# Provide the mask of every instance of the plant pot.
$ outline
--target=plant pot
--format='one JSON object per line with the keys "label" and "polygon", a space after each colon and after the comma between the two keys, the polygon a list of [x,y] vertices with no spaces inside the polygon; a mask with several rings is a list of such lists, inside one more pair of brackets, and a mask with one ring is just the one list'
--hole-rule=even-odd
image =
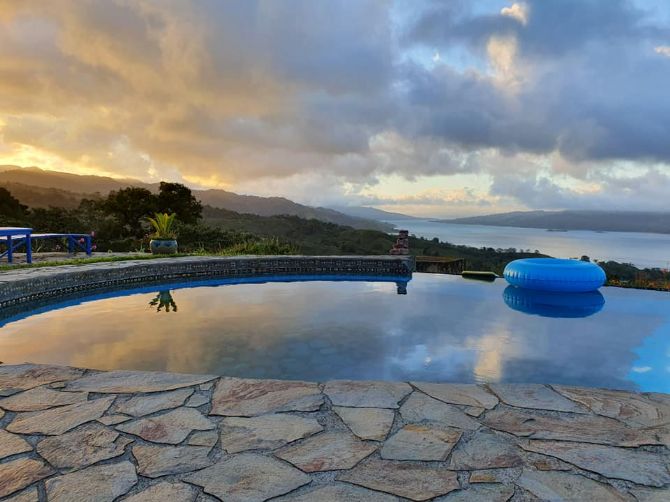
{"label": "plant pot", "polygon": [[177,241],[173,239],[152,239],[150,242],[150,247],[152,254],[176,254],[178,249]]}

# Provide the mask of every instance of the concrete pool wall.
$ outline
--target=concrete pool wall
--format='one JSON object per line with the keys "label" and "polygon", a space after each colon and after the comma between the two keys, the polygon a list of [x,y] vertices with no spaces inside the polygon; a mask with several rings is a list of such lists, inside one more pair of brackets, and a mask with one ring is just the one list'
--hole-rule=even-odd
{"label": "concrete pool wall", "polygon": [[358,275],[410,277],[414,266],[413,258],[408,256],[251,256],[219,257],[198,256],[192,257],[102,262],[79,265],[66,265],[38,268],[19,268],[0,273],[0,308],[28,304],[62,296],[133,284],[150,284],[192,278],[226,278],[289,275]]}

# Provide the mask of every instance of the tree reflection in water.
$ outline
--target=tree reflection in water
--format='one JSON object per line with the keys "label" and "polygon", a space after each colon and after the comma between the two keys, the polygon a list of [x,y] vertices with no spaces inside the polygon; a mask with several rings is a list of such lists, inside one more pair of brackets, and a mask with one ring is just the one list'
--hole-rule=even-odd
{"label": "tree reflection in water", "polygon": [[406,281],[397,281],[396,284],[397,290],[397,294],[400,295],[407,295],[407,286],[408,282]]}
{"label": "tree reflection in water", "polygon": [[157,293],[156,297],[149,302],[149,306],[156,307],[156,311],[159,312],[163,310],[166,312],[171,312],[169,311],[177,312],[178,309],[176,304],[171,295],[171,291],[165,290]]}

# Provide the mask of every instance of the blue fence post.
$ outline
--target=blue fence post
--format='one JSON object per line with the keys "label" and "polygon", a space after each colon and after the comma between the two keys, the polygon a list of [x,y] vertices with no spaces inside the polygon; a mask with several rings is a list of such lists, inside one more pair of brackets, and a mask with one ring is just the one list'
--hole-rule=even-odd
{"label": "blue fence post", "polygon": [[27,263],[31,264],[32,262],[32,250],[31,233],[27,233],[26,238],[25,236],[26,254]]}
{"label": "blue fence post", "polygon": [[91,256],[92,252],[91,240],[92,240],[90,235],[89,235],[85,237],[86,253],[89,256]]}
{"label": "blue fence post", "polygon": [[73,254],[75,251],[75,246],[74,239],[72,236],[68,236],[68,252],[69,254]]}
{"label": "blue fence post", "polygon": [[7,235],[7,253],[8,263],[12,263],[13,261],[13,240],[11,235]]}

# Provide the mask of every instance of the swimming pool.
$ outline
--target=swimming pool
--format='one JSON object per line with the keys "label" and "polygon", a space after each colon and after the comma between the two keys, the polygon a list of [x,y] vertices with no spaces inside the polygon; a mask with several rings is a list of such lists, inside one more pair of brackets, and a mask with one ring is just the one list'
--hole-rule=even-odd
{"label": "swimming pool", "polygon": [[600,293],[588,296],[542,295],[511,289],[501,279],[491,284],[464,280],[456,276],[414,274],[413,279],[374,278],[300,277],[276,279],[217,280],[182,283],[111,293],[72,300],[0,321],[0,360],[8,364],[25,362],[48,363],[103,369],[127,369],[219,374],[244,377],[294,379],[321,381],[333,379],[422,380],[441,382],[499,382],[554,383],[649,391],[670,392],[670,294],[660,292],[602,288]]}

